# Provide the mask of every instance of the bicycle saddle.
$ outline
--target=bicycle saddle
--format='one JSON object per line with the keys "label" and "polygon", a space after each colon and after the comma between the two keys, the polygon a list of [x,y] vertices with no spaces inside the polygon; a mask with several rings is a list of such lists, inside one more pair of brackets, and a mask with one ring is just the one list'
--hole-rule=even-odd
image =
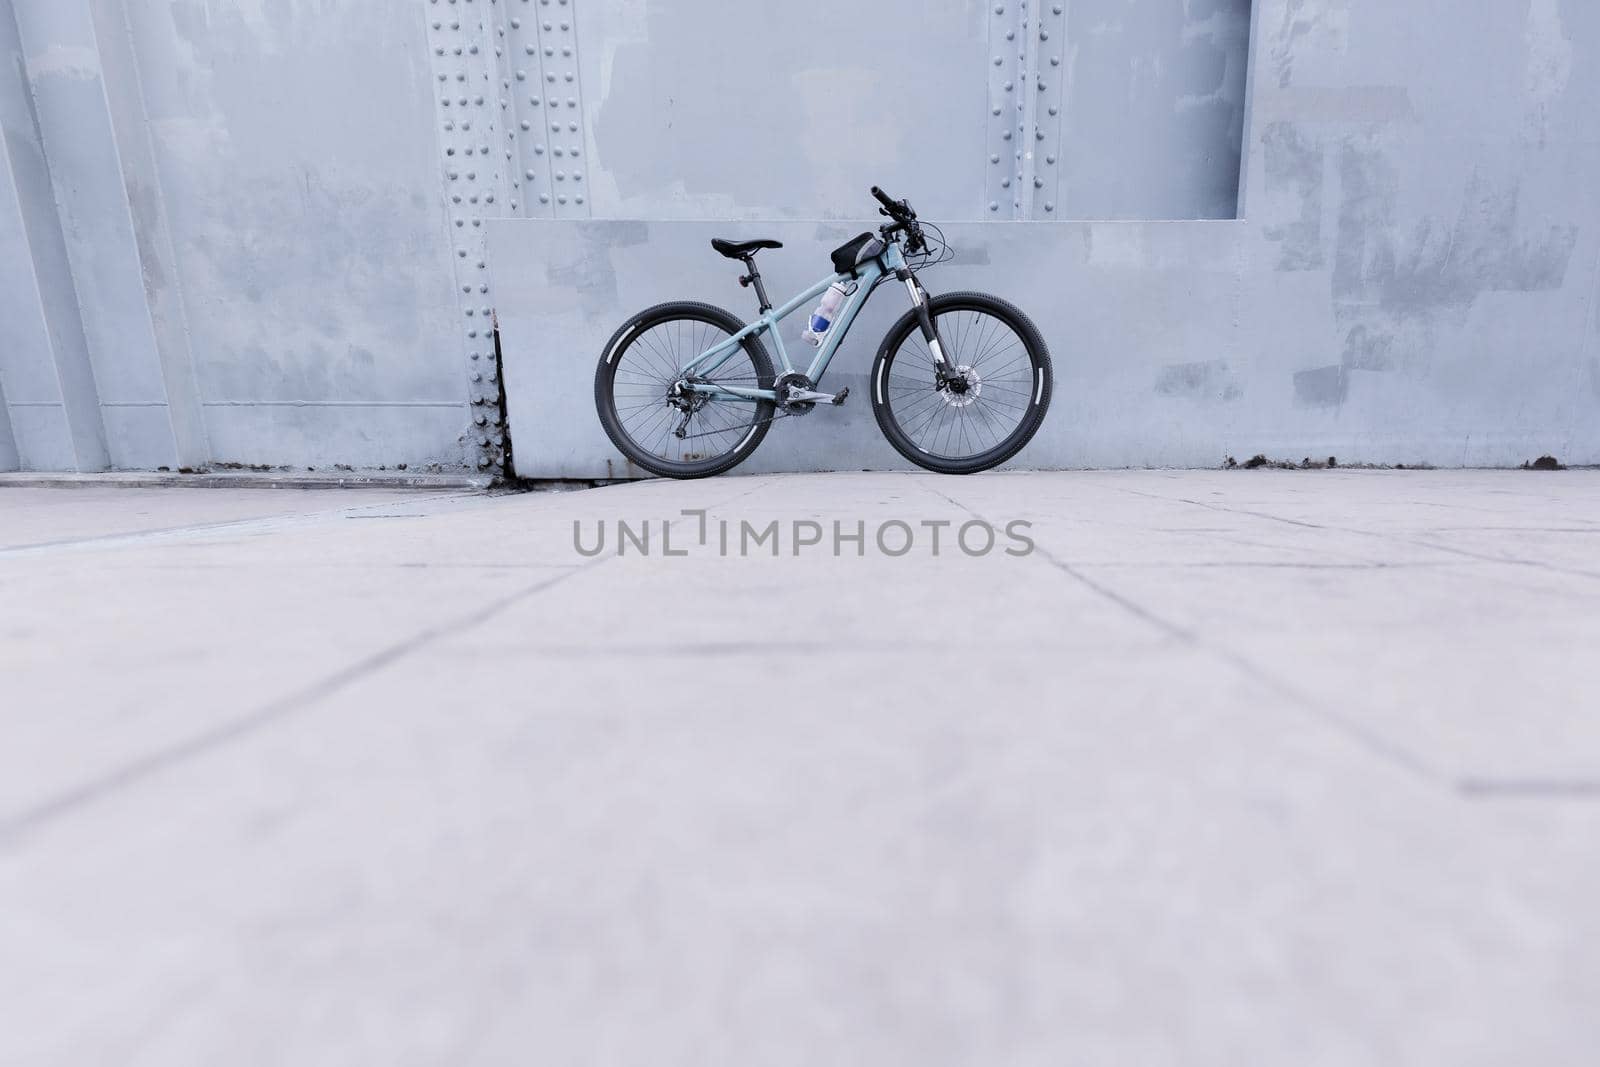
{"label": "bicycle saddle", "polygon": [[783,247],[781,242],[769,239],[758,239],[743,241],[731,241],[713,237],[711,244],[715,251],[728,258],[743,259],[760,249],[769,248],[779,248]]}

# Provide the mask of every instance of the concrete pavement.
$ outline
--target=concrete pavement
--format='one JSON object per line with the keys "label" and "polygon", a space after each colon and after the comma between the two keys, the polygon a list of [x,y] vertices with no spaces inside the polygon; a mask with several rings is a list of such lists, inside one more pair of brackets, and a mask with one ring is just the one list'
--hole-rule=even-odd
{"label": "concrete pavement", "polygon": [[0,489],[0,1064],[1227,1064],[1585,1064],[1600,1045],[1600,663],[1600,473],[1266,471],[1001,474],[962,479],[906,474],[763,476],[546,493]]}

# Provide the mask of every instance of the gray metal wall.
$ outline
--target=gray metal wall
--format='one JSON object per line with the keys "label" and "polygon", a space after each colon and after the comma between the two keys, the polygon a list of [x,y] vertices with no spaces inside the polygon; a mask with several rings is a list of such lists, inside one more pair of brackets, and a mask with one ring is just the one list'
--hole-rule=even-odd
{"label": "gray metal wall", "polygon": [[[822,271],[824,247],[869,213],[864,188],[875,182],[911,196],[926,216],[950,221],[964,257],[928,282],[1002,291],[1038,317],[1059,359],[1058,408],[1022,461],[1033,465],[1203,463],[1258,449],[1379,461],[1501,464],[1550,450],[1571,461],[1600,461],[1596,294],[1600,12],[1584,0],[1257,0],[969,0],[716,4],[693,0],[0,0],[0,468],[86,469],[210,464],[494,467],[503,457],[490,321],[499,313],[518,474],[604,474],[617,466],[589,411],[587,379],[601,340],[639,301],[675,294],[749,308],[703,240],[732,221],[749,234],[775,223],[797,245],[767,259],[768,276],[792,284]],[[761,462],[775,468],[891,465],[862,408],[820,413],[770,438]],[[869,318],[836,364],[846,380],[871,358]]]}
{"label": "gray metal wall", "polygon": [[[932,290],[972,287],[1002,292],[1035,316],[1054,352],[1059,383],[1050,419],[1018,461],[1022,466],[1218,465],[1226,455],[1436,465],[1510,465],[1550,452],[1571,463],[1600,463],[1600,327],[1595,312],[1600,276],[1600,6],[1581,0],[1259,0],[1253,19],[1240,220],[1162,222],[1161,193],[1128,158],[1111,165],[1087,148],[1070,164],[1113,199],[1121,177],[1139,208],[1106,207],[1127,221],[1041,221],[1037,197],[1022,221],[948,225],[961,259],[927,275]],[[668,295],[704,299],[750,314],[750,299],[704,242],[713,232],[774,233],[791,246],[763,256],[763,270],[777,286],[793,287],[825,271],[825,249],[872,221],[860,199],[858,221],[739,223],[620,221],[494,223],[490,259],[500,285],[519,299],[502,303],[509,408],[519,471],[596,477],[628,471],[580,403],[559,407],[555,396],[581,396],[605,337],[629,311]],[[778,424],[750,470],[898,466],[862,405]],[[1118,68],[1103,59],[1084,67],[1083,49],[1102,46],[1113,15],[1147,29],[1164,3],[1066,4],[1065,37],[1080,57],[1062,87],[1067,101],[1080,99],[1083,71]],[[860,385],[898,294],[882,293],[829,372],[829,385]],[[1182,8],[1190,24],[1175,40],[1196,42],[1230,17],[1196,1]],[[1171,65],[1132,47],[1122,54],[1132,87]],[[895,187],[924,202],[941,177],[929,168],[895,177]],[[1069,116],[1068,129],[1101,129],[1099,145],[1114,149],[1115,120]],[[1203,142],[1197,127],[1162,134],[1173,157]],[[1151,111],[1169,117],[1208,113],[1185,96]],[[1220,177],[1203,171],[1179,184],[1193,191]],[[664,206],[632,212],[649,220],[671,215]],[[1021,131],[1042,144],[1053,135],[1041,127]],[[1187,76],[1198,93],[1200,63]]]}
{"label": "gray metal wall", "polygon": [[479,450],[462,447],[471,404],[442,189],[423,5],[369,0],[257,3],[114,0],[0,0],[0,383],[0,465],[30,469],[176,468],[228,463],[329,467],[474,464]]}

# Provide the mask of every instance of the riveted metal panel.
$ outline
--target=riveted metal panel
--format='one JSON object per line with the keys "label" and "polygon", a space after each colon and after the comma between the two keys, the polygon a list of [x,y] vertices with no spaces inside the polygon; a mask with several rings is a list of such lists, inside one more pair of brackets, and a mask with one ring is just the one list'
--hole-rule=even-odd
{"label": "riveted metal panel", "polygon": [[988,155],[984,188],[984,216],[993,219],[1017,218],[1017,184],[1023,168],[1023,152],[1017,134],[1022,127],[1022,102],[1026,95],[1018,92],[1018,83],[1025,69],[1025,38],[1022,15],[1024,8],[1017,0],[996,0],[988,10],[988,36],[991,54],[988,66],[986,144]]}
{"label": "riveted metal panel", "polygon": [[478,469],[497,468],[504,460],[503,420],[495,346],[493,298],[485,248],[485,220],[509,212],[514,189],[511,169],[518,161],[516,129],[504,68],[510,63],[504,52],[508,29],[493,0],[428,0],[428,40],[433,56],[443,183],[452,232],[457,298],[472,412],[468,438]]}
{"label": "riveted metal panel", "polygon": [[522,187],[521,214],[563,218],[588,217],[592,206],[586,178],[588,159],[578,55],[576,0],[504,0],[504,13],[507,71],[502,83],[510,109],[511,134],[518,143],[519,166],[512,183]]}
{"label": "riveted metal panel", "polygon": [[1064,0],[1035,0],[1036,10],[1033,31],[1037,38],[1035,54],[1029,217],[1038,220],[1048,220],[1056,217],[1061,196],[1060,165],[1063,88],[1068,76],[1068,3]]}

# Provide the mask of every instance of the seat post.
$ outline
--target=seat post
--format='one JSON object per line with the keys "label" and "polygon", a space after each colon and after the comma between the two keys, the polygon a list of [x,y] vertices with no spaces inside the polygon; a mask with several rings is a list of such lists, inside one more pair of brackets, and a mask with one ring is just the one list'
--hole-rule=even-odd
{"label": "seat post", "polygon": [[748,283],[754,286],[759,302],[760,310],[763,314],[772,310],[772,306],[769,300],[755,262],[753,253],[742,258],[748,270]]}

